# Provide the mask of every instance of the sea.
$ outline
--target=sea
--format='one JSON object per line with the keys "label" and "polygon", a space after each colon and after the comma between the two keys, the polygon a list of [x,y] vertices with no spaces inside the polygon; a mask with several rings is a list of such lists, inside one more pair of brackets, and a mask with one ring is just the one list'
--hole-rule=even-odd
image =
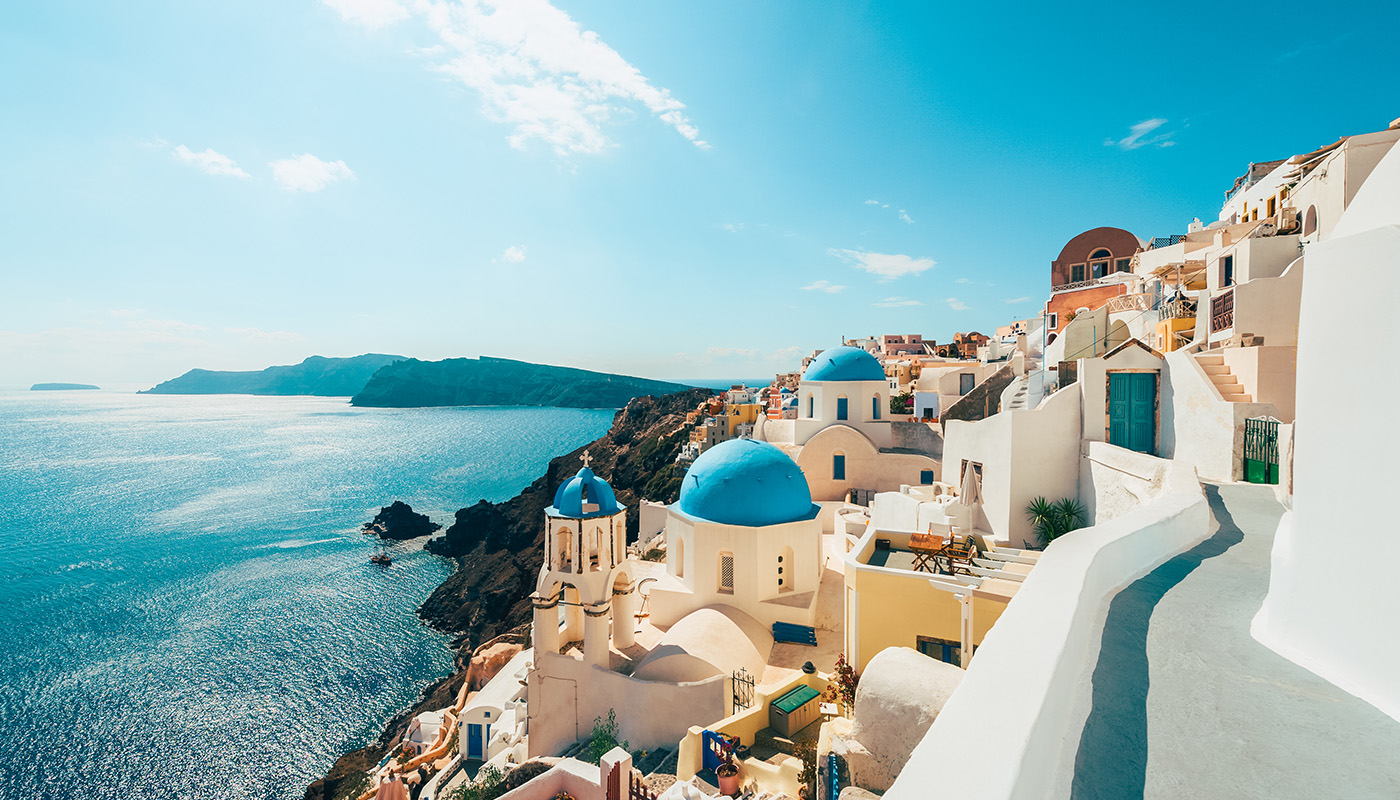
{"label": "sea", "polygon": [[367,560],[385,545],[358,530],[382,506],[401,499],[447,527],[454,511],[482,499],[503,502],[543,473],[549,460],[604,435],[613,410],[506,408],[360,409],[341,398],[146,395],[69,391],[0,393],[0,779],[0,798],[296,798],[343,753],[374,740],[387,720],[411,704],[426,685],[452,671],[449,638],[420,622],[415,609],[453,569],[451,561],[422,551],[421,541],[388,545],[394,564],[384,569]]}

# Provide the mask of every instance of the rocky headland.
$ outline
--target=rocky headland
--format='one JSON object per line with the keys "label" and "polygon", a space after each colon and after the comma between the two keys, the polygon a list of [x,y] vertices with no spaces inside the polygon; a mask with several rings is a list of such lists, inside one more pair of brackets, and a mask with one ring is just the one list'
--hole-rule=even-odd
{"label": "rocky headland", "polygon": [[457,672],[427,687],[417,704],[389,722],[376,742],[339,758],[325,777],[312,784],[305,793],[306,800],[330,800],[354,796],[365,783],[363,777],[401,736],[416,713],[450,707],[465,681],[481,681],[506,652],[499,645],[527,636],[532,613],[528,599],[543,556],[544,510],[551,504],[555,488],[582,467],[581,456],[588,450],[593,471],[608,480],[621,504],[628,506],[628,539],[635,540],[638,530],[638,503],[641,498],[672,503],[677,498],[684,471],[673,462],[689,435],[686,414],[714,393],[706,389],[690,389],[666,395],[636,397],[617,412],[608,434],[596,441],[551,461],[545,473],[515,497],[500,504],[483,501],[457,512],[454,523],[439,537],[428,540],[426,550],[456,559],[456,571],[420,606],[419,616],[439,630],[455,635]]}
{"label": "rocky headland", "polygon": [[37,383],[30,387],[30,391],[56,391],[79,390],[97,390],[100,388],[96,385],[77,383]]}
{"label": "rocky headland", "polygon": [[409,359],[387,366],[375,373],[351,401],[356,406],[401,408],[413,407],[502,405],[583,408],[620,408],[636,397],[664,395],[690,388],[679,384],[621,375],[483,356],[479,359],[459,358],[428,362]]}
{"label": "rocky headland", "polygon": [[412,507],[401,501],[395,500],[388,506],[382,507],[372,521],[364,524],[361,529],[366,534],[378,536],[382,539],[404,541],[430,535],[441,529],[442,525],[431,521],[427,515],[413,512]]}
{"label": "rocky headland", "polygon": [[241,394],[282,396],[301,395],[334,397],[354,395],[364,387],[374,373],[386,365],[403,360],[403,355],[364,354],[348,358],[309,357],[299,364],[274,366],[258,371],[217,371],[193,369],[178,377],[164,382],[142,393],[163,394]]}

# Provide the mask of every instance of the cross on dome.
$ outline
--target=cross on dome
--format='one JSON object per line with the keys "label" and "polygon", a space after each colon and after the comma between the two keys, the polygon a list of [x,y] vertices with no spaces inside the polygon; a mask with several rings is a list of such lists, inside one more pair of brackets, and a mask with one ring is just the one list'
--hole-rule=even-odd
{"label": "cross on dome", "polygon": [[592,459],[590,451],[586,450],[584,454],[582,455],[581,460],[584,469],[590,468],[590,464]]}

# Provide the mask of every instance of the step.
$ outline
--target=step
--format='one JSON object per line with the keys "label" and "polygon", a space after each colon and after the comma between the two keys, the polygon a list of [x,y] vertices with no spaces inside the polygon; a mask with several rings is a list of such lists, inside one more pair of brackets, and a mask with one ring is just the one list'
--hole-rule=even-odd
{"label": "step", "polygon": [[1222,382],[1216,382],[1216,387],[1222,396],[1227,395],[1244,393],[1243,385],[1238,382],[1233,381],[1228,383]]}
{"label": "step", "polygon": [[1202,366],[1211,365],[1220,365],[1224,364],[1224,359],[1222,355],[1197,355],[1196,357],[1198,361]]}
{"label": "step", "polygon": [[1253,402],[1250,394],[1242,392],[1228,394],[1222,393],[1222,396],[1225,401],[1233,403],[1248,403]]}
{"label": "step", "polygon": [[1203,369],[1208,376],[1223,375],[1230,375],[1230,370],[1226,365],[1220,364],[1213,364],[1211,365],[1202,365]]}

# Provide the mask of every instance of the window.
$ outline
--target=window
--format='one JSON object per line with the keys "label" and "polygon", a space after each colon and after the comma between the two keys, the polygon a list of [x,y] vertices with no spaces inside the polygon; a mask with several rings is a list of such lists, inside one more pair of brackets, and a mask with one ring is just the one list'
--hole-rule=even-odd
{"label": "window", "polygon": [[932,485],[934,481],[934,474],[932,470],[922,470],[920,473],[920,485]]}
{"label": "window", "polygon": [[965,477],[969,465],[971,465],[979,483],[981,482],[983,475],[983,464],[976,462],[972,462],[963,458],[961,465],[959,476],[959,486]]}
{"label": "window", "polygon": [[684,577],[684,552],[685,546],[684,538],[678,537],[676,541],[675,558],[675,573],[677,577]]}
{"label": "window", "polygon": [[846,397],[842,396],[837,398],[837,409],[836,416],[837,420],[848,420],[848,401]]}
{"label": "window", "polygon": [[1085,270],[1085,264],[1075,264],[1071,266],[1071,275],[1070,279],[1072,283],[1082,282],[1084,280]]}
{"label": "window", "polygon": [[792,569],[794,553],[791,547],[785,547],[777,559],[777,580],[779,592],[793,592],[794,586]]}
{"label": "window", "polygon": [[1227,287],[1234,285],[1233,255],[1221,257],[1221,287]]}
{"label": "window", "polygon": [[808,396],[807,413],[807,417],[810,418],[814,417],[814,398],[810,393]]}
{"label": "window", "polygon": [[734,557],[732,553],[728,551],[721,551],[720,556],[718,588],[718,592],[732,594],[734,590]]}
{"label": "window", "polygon": [[1271,217],[1275,216],[1277,209],[1277,201],[1275,197],[1271,197],[1267,200],[1265,217]]}
{"label": "window", "polygon": [[1131,271],[1131,258],[1123,258],[1116,261],[1116,271],[1120,273],[1126,273]]}
{"label": "window", "polygon": [[963,373],[959,375],[960,391],[960,395],[966,395],[975,387],[975,375],[968,373]]}
{"label": "window", "polygon": [[1058,312],[1053,312],[1049,314],[1049,328],[1054,329],[1058,328]]}
{"label": "window", "polygon": [[918,652],[924,655],[955,666],[961,666],[961,643],[930,637],[916,636],[916,645]]}
{"label": "window", "polygon": [[879,395],[872,396],[872,410],[871,419],[876,420],[880,419],[880,399]]}
{"label": "window", "polygon": [[833,461],[832,470],[833,480],[845,481],[845,459],[844,454],[833,454]]}
{"label": "window", "polygon": [[1105,260],[1092,263],[1092,274],[1095,279],[1104,277],[1108,274],[1109,262],[1110,261]]}
{"label": "window", "polygon": [[1111,258],[1111,253],[1107,249],[1099,248],[1090,255],[1090,260],[1105,259]]}

